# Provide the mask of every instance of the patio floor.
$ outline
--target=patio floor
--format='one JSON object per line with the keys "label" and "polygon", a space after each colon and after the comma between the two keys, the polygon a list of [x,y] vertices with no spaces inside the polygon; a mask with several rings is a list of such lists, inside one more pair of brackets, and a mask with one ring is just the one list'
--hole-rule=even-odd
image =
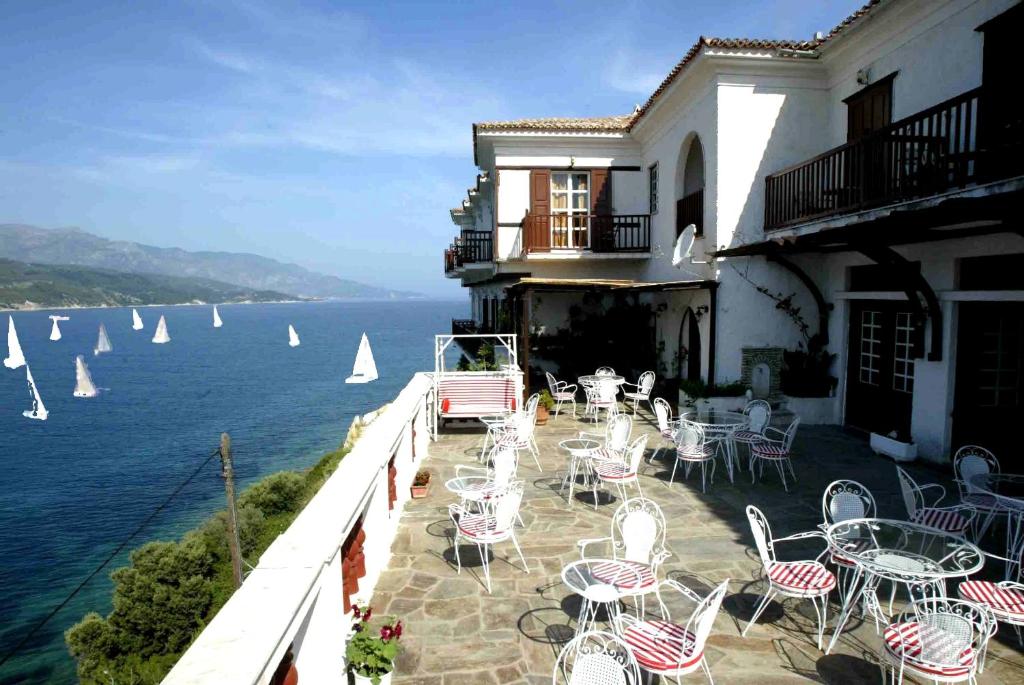
{"label": "patio floor", "polygon": [[[619,504],[615,495],[604,495],[595,512],[589,492],[569,504],[559,488],[567,457],[556,445],[587,425],[565,415],[536,430],[543,472],[524,453],[518,477],[526,482],[519,539],[530,570],[524,573],[510,543],[497,544],[491,567],[493,594],[486,593],[476,552],[463,553],[462,575],[456,573],[447,505],[456,500],[443,486],[458,464],[474,464],[484,435],[479,429],[455,428],[442,432],[424,466],[434,474],[428,498],[407,502],[388,568],[381,577],[372,603],[375,610],[401,617],[407,626],[394,684],[550,683],[554,661],[562,645],[573,635],[579,600],[560,582],[561,567],[579,558],[576,540],[609,535],[611,514]],[[853,478],[869,486],[877,500],[881,517],[904,518],[893,464],[871,453],[864,442],[832,427],[805,427],[797,435],[794,463],[800,482],[786,494],[774,473],[754,486],[745,470],[730,485],[721,464],[707,495],[700,493],[699,472],[668,487],[669,460],[649,466],[640,478],[644,495],[658,502],[668,521],[667,545],[672,554],[661,571],[704,594],[727,577],[730,589],[706,649],[713,677],[720,683],[778,683],[804,681],[832,683],[879,683],[876,655],[880,642],[873,625],[854,618],[831,654],[826,656],[816,648],[814,610],[806,599],[772,603],[745,639],[739,635],[763,589],[761,568],[743,509],[749,503],[765,511],[777,537],[812,528],[821,521],[820,498],[826,484],[837,478]],[[992,645],[981,683],[1024,683],[1024,656],[1011,629],[1002,626]],[[812,548],[781,547],[780,558],[813,558],[821,549],[820,543]],[[949,483],[946,474],[923,466],[909,469],[924,482]],[[650,414],[638,418],[633,430],[651,432],[651,446],[661,444]],[[825,640],[830,637],[839,609],[833,592]],[[693,683],[704,680],[699,672],[688,677]],[[1002,567],[986,569],[1001,575]]]}

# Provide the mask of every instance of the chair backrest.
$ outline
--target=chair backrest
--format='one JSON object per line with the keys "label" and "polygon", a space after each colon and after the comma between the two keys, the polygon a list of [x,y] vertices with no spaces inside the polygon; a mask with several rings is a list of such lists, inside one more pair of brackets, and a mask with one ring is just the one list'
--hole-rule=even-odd
{"label": "chair backrest", "polygon": [[978,487],[971,484],[971,479],[979,475],[994,473],[1000,473],[1000,465],[994,454],[985,448],[973,445],[967,445],[958,449],[953,459],[954,472],[956,477],[960,482],[961,493],[972,493],[978,491]]}
{"label": "chair backrest", "polygon": [[602,366],[596,370],[595,375],[604,375],[611,376],[616,375],[615,370],[611,367],[606,366]]}
{"label": "chair backrest", "polygon": [[671,429],[672,412],[671,407],[665,399],[661,398],[655,398],[654,403],[655,414],[658,422],[659,429],[663,434]]}
{"label": "chair backrest", "polygon": [[641,497],[636,497],[625,501],[616,511],[612,518],[611,535],[616,555],[621,551],[621,559],[646,564],[650,564],[654,555],[665,550],[666,522],[663,512],[657,503],[652,500]]}
{"label": "chair backrest", "polygon": [[601,402],[615,404],[619,390],[618,384],[612,381],[602,381],[597,385],[598,393],[598,398]]}
{"label": "chair backrest", "polygon": [[501,532],[510,531],[514,525],[524,491],[524,484],[521,480],[510,484],[505,491],[493,496],[490,501],[490,506],[496,521],[495,532]]}
{"label": "chair backrest", "polygon": [[[721,583],[705,597],[689,615],[684,628],[693,637],[692,641],[685,642],[681,650],[671,650],[674,652],[678,651],[678,660],[676,669],[682,668],[683,664],[692,661],[694,656],[702,652],[727,591],[729,579]],[[669,594],[677,594],[683,596],[685,605],[692,603],[695,593],[677,581],[669,579],[660,582],[657,588],[657,594],[663,620],[668,621],[672,619],[666,603]]]}
{"label": "chair backrest", "polygon": [[648,434],[644,433],[631,443],[627,449],[626,460],[629,473],[634,474],[638,472],[642,458],[645,452],[647,443],[649,438]]}
{"label": "chair backrest", "polygon": [[922,641],[922,651],[918,658],[932,664],[962,666],[961,659],[969,650],[973,650],[972,668],[978,663],[995,624],[995,618],[990,610],[975,603],[939,597],[930,597],[914,601],[900,616],[899,622],[913,621],[940,629],[943,639],[939,641]]}
{"label": "chair backrest", "polygon": [[867,487],[856,481],[850,480],[835,480],[826,487],[822,500],[822,510],[824,523],[828,525],[852,519],[875,517],[877,509],[875,499]]}
{"label": "chair backrest", "polygon": [[756,507],[749,505],[746,508],[746,512],[751,528],[762,564],[766,567],[775,561],[773,538],[770,526],[764,514]]}
{"label": "chair backrest", "polygon": [[518,459],[518,450],[512,449],[505,447],[496,447],[492,452],[491,457],[492,465],[492,474],[491,478],[493,486],[497,488],[504,488],[510,484],[515,478],[517,473]]}
{"label": "chair backrest", "polygon": [[896,467],[901,488],[901,492],[908,518],[913,517],[917,510],[924,507],[924,498],[919,486],[915,480],[902,468],[898,466]]}
{"label": "chair backrest", "polygon": [[653,389],[656,377],[654,371],[647,371],[642,373],[638,380],[637,384],[639,393],[648,396]]}
{"label": "chair backrest", "polygon": [[557,381],[553,375],[549,372],[545,372],[549,390],[553,396],[557,391]]}
{"label": "chair backrest", "polygon": [[791,451],[794,440],[801,420],[800,417],[795,417],[786,430],[782,446],[787,452]]}
{"label": "chair backrest", "polygon": [[609,449],[621,451],[625,449],[629,443],[632,429],[632,418],[626,414],[619,414],[609,417],[606,428],[605,447]]}
{"label": "chair backrest", "polygon": [[552,677],[552,685],[640,685],[640,670],[637,662],[626,644],[620,637],[608,632],[594,630],[583,633],[571,640],[561,651],[556,661]]}
{"label": "chair backrest", "polygon": [[689,421],[684,421],[680,422],[680,426],[676,434],[676,445],[680,448],[701,448],[705,443],[705,436],[703,428],[699,425]]}
{"label": "chair backrest", "polygon": [[524,414],[525,414],[535,419],[540,397],[538,393],[533,393],[528,399],[524,408]]}
{"label": "chair backrest", "polygon": [[763,433],[770,423],[771,413],[771,407],[769,403],[763,400],[752,400],[745,405],[743,412],[748,417],[748,426],[747,430],[758,433]]}

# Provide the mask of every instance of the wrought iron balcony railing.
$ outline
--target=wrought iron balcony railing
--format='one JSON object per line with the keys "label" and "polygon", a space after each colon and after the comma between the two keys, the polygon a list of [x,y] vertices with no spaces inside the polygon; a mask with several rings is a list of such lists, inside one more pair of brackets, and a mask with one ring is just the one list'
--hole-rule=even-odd
{"label": "wrought iron balcony railing", "polygon": [[650,214],[622,215],[600,214],[532,214],[525,217],[522,224],[521,251],[523,255],[534,253],[546,253],[562,251],[583,251],[597,253],[650,253]]}

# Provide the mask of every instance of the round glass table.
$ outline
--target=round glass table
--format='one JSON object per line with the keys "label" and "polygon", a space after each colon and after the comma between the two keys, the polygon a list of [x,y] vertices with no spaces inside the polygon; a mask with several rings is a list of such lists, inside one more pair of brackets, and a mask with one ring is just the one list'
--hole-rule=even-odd
{"label": "round glass table", "polygon": [[487,449],[489,443],[493,445],[499,431],[503,430],[513,413],[511,410],[509,412],[478,416],[478,420],[485,425],[487,429],[479,457],[480,462],[486,462],[488,453]]}
{"label": "round glass table", "polygon": [[[1024,540],[1024,474],[991,473],[980,473],[968,478],[969,485],[975,489],[992,496],[999,508],[1005,512],[1007,517],[1005,558],[1013,558],[1021,549],[1021,545]],[[1007,578],[1011,580],[1012,568],[1009,563],[1006,568]],[[997,512],[991,511],[988,515],[990,519]],[[986,530],[987,525],[979,529]]]}
{"label": "round glass table", "polygon": [[571,506],[573,499],[573,492],[578,476],[582,472],[584,476],[584,486],[593,486],[593,473],[590,463],[593,453],[601,447],[601,443],[597,440],[580,438],[562,440],[558,446],[570,454],[570,462],[560,490],[564,490],[567,484],[569,488],[568,502]]}
{"label": "round glass table", "polygon": [[580,376],[577,380],[580,385],[595,385],[604,382],[614,383],[616,386],[620,386],[625,383],[625,377],[618,375],[601,375],[592,374]]}
{"label": "round glass table", "polygon": [[707,440],[716,444],[716,451],[721,447],[724,451],[724,459],[730,483],[734,481],[734,467],[739,467],[736,445],[732,437],[735,431],[745,429],[749,424],[749,417],[741,412],[705,408],[683,412],[679,418],[680,423],[692,423],[700,426],[704,433]]}
{"label": "round glass table", "polygon": [[[882,611],[877,595],[879,582],[886,579],[895,585],[903,585],[912,596],[915,592],[931,596],[945,596],[945,581],[950,578],[966,577],[979,571],[984,563],[984,555],[978,547],[959,536],[933,528],[905,521],[873,518],[851,519],[834,524],[827,529],[825,537],[832,552],[855,563],[854,577],[850,586],[854,590],[848,593],[833,637],[825,653],[832,649],[858,600],[862,601],[865,614],[869,612],[884,625],[888,619]],[[893,598],[888,606],[891,614]]]}
{"label": "round glass table", "polygon": [[564,567],[561,574],[563,583],[572,591],[581,596],[582,600],[577,625],[577,635],[592,629],[596,622],[598,612],[602,605],[606,608],[606,615],[614,630],[622,598],[632,594],[643,582],[640,569],[628,561],[608,559],[592,559],[573,562]]}

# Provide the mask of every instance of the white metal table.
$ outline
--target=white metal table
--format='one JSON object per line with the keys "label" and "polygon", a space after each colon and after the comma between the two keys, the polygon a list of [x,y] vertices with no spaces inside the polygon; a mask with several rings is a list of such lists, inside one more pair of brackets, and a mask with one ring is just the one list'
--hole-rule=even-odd
{"label": "white metal table", "polygon": [[749,417],[740,412],[713,409],[713,408],[686,411],[679,418],[680,422],[688,422],[700,426],[707,438],[716,443],[716,450],[722,447],[727,473],[731,483],[734,478],[734,465],[739,468],[736,446],[733,437],[733,433],[738,430],[743,430],[749,426]]}
{"label": "white metal table", "polygon": [[609,559],[593,559],[573,562],[564,567],[561,576],[564,584],[575,593],[581,596],[582,600],[577,626],[577,636],[595,625],[598,611],[602,605],[606,607],[606,615],[613,627],[620,612],[620,600],[633,593],[642,583],[641,571],[628,561]]}
{"label": "white metal table", "polygon": [[[970,478],[970,484],[979,490],[993,497],[1000,508],[1006,512],[1007,516],[1005,558],[1012,560],[1019,559],[1024,543],[1024,474],[990,473],[977,474]],[[1006,566],[1006,579],[1012,579],[1012,562]]]}
{"label": "white metal table", "polygon": [[510,409],[508,412],[481,416],[477,418],[486,426],[487,430],[479,458],[479,462],[487,462],[487,451],[488,443],[494,443],[496,439],[496,433],[505,427],[513,413]]}
{"label": "white metal table", "polygon": [[884,625],[888,618],[882,611],[877,595],[878,584],[883,580],[905,586],[911,594],[915,592],[945,596],[945,581],[950,578],[966,577],[979,571],[984,563],[984,555],[978,547],[959,536],[926,526],[905,521],[874,518],[859,518],[835,523],[827,529],[825,536],[832,552],[855,563],[854,576],[833,636],[825,653],[831,651],[858,601],[862,601],[865,615],[869,612]]}
{"label": "white metal table", "polygon": [[563,480],[561,490],[568,484],[569,488],[568,503],[572,504],[573,492],[577,478],[582,470],[585,479],[584,485],[591,486],[594,480],[593,471],[590,463],[592,455],[601,447],[601,443],[596,440],[579,438],[560,441],[559,447],[569,453],[570,461],[567,470],[566,476]]}

